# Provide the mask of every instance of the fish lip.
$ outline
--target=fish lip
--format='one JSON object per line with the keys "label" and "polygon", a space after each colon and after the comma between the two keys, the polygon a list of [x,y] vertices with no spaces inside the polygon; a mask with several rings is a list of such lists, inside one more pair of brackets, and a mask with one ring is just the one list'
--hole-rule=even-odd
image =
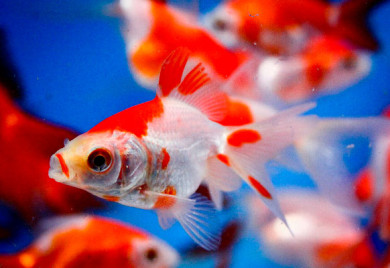
{"label": "fish lip", "polygon": [[68,181],[68,179],[63,172],[62,169],[60,162],[57,156],[56,155],[58,154],[55,154],[51,156],[50,161],[50,167],[48,172],[48,176],[58,182],[63,182],[61,183]]}

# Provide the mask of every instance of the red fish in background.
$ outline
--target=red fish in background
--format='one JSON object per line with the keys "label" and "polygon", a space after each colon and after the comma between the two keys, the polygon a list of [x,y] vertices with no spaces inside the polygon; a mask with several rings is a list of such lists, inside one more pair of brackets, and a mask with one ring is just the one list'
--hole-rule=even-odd
{"label": "red fish in background", "polygon": [[108,219],[97,217],[75,216],[72,217],[56,219],[57,224],[41,234],[37,240],[26,249],[16,255],[4,256],[0,256],[0,266],[4,267],[37,268],[48,268],[55,267],[59,268],[82,267],[90,268],[109,267],[137,267],[164,268],[175,267],[179,259],[177,252],[164,242],[136,228]]}
{"label": "red fish in background", "polygon": [[50,156],[59,146],[63,145],[64,140],[74,138],[76,134],[68,130],[53,126],[46,123],[24,113],[10,98],[7,93],[5,88],[0,84],[0,139],[2,142],[0,149],[0,168],[2,172],[0,176],[0,200],[5,203],[14,207],[21,213],[26,220],[33,221],[43,215],[50,211],[57,213],[70,213],[84,210],[88,208],[100,206],[101,203],[95,199],[92,195],[71,187],[58,184],[49,179],[48,174]]}
{"label": "red fish in background", "polygon": [[247,57],[244,52],[233,52],[227,49],[217,41],[204,30],[197,25],[195,18],[186,12],[172,7],[160,1],[144,0],[120,0],[116,7],[117,12],[123,17],[125,24],[123,31],[126,44],[128,61],[137,81],[144,86],[153,89],[157,86],[157,82],[161,67],[168,54],[178,47],[187,47],[191,52],[191,56],[204,63],[208,73],[212,76],[222,79],[226,79]]}
{"label": "red fish in background", "polygon": [[365,21],[367,13],[383,0],[348,0],[340,4],[329,3],[325,1],[311,0],[300,1],[290,0],[277,1],[271,0],[230,0],[219,6],[205,17],[205,24],[221,42],[230,47],[236,47],[243,44],[255,45],[268,53],[285,55],[299,52],[310,38],[320,33],[333,35],[346,40],[359,47],[375,51],[378,47],[377,40],[369,31]]}

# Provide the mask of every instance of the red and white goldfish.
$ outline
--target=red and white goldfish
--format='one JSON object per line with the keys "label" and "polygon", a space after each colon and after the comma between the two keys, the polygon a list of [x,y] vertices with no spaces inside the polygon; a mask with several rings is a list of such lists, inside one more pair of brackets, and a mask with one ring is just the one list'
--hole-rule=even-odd
{"label": "red and white goldfish", "polygon": [[[122,267],[165,268],[174,267],[178,264],[179,257],[176,251],[164,242],[134,227],[120,223],[114,220],[97,217],[83,216],[72,216],[72,217],[56,219],[57,223],[53,227],[42,233],[36,241],[27,248],[18,254],[7,256],[0,256],[0,266],[4,267],[37,268],[48,268],[55,267],[59,268],[82,267],[89,267],[93,268],[104,267]],[[47,223],[51,224],[49,219]]]}
{"label": "red and white goldfish", "polygon": [[251,196],[248,201],[251,217],[251,225],[255,232],[257,232],[262,245],[262,250],[276,262],[286,265],[298,265],[301,267],[377,267],[378,261],[373,244],[367,239],[365,230],[360,228],[356,219],[353,219],[344,214],[322,197],[312,191],[306,190],[291,189],[280,193],[280,203],[294,236],[291,235],[285,226],[281,225],[279,220],[270,215],[268,211],[264,210],[264,205]]}
{"label": "red and white goldfish", "polygon": [[200,245],[206,249],[215,249],[219,242],[219,235],[212,231],[214,210],[211,202],[199,196],[191,196],[203,181],[212,186],[215,192],[235,190],[241,186],[241,179],[250,185],[273,212],[283,220],[283,214],[280,210],[272,184],[263,165],[283,149],[291,144],[308,118],[297,116],[313,107],[312,103],[287,110],[260,122],[249,121],[246,125],[241,124],[237,127],[227,127],[217,122],[224,119],[231,105],[226,95],[214,87],[200,63],[191,69],[187,64],[190,52],[185,49],[176,49],[165,61],[162,67],[156,97],[150,101],[127,109],[106,119],[88,131],[68,143],[51,157],[49,176],[57,181],[83,189],[103,198],[130,206],[146,209],[157,209],[160,225],[164,228],[170,227],[173,219],[178,220],[190,236]]}
{"label": "red and white goldfish", "polygon": [[276,1],[270,0],[230,0],[222,4],[205,17],[205,23],[208,28],[223,43],[229,47],[237,47],[244,44],[255,45],[268,53],[282,55],[290,55],[300,51],[311,38],[319,34],[329,34],[348,41],[359,47],[367,49],[374,50],[378,48],[377,41],[370,32],[364,22],[366,14],[382,0],[349,0],[339,4],[330,3],[326,1],[312,0],[297,1],[293,0]]}
{"label": "red and white goldfish", "polygon": [[227,49],[216,40],[196,23],[196,19],[187,12],[172,7],[161,1],[145,0],[121,0],[117,3],[116,10],[124,20],[124,26],[122,30],[126,44],[128,61],[135,78],[141,85],[152,89],[156,89],[160,69],[165,59],[172,51],[178,47],[187,47],[191,52],[191,56],[197,61],[202,61],[209,75],[225,80],[247,57],[245,53],[241,52],[234,52]]}
{"label": "red and white goldfish", "polygon": [[301,53],[287,57],[266,57],[261,61],[257,71],[257,88],[260,92],[262,101],[273,101],[280,100],[285,103],[304,101],[315,98],[315,96],[336,93],[343,89],[352,85],[367,75],[371,68],[371,60],[369,56],[366,52],[354,48],[342,40],[329,36],[321,36],[310,40]]}
{"label": "red and white goldfish", "polygon": [[[75,137],[75,133],[65,129],[54,126],[39,120],[23,112],[9,97],[6,92],[5,88],[0,84],[0,137],[2,144],[0,147],[0,168],[3,171],[0,176],[0,200],[5,203],[17,209],[23,216],[25,220],[33,221],[49,212],[60,213],[72,213],[84,210],[93,207],[101,206],[101,203],[95,197],[77,189],[67,186],[58,184],[49,179],[47,173],[49,166],[48,161],[55,150],[62,145],[64,140]],[[15,188],[15,182],[19,183]]]}

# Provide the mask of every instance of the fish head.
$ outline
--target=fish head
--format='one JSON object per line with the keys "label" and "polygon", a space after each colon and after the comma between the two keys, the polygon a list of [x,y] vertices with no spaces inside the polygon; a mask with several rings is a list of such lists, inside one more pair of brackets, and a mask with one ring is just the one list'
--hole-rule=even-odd
{"label": "fish head", "polygon": [[87,190],[92,189],[103,189],[108,188],[115,184],[119,176],[121,168],[121,161],[120,152],[116,142],[112,135],[103,133],[85,133],[66,143],[64,147],[51,156],[50,162],[49,177],[54,179],[59,182],[79,188]]}

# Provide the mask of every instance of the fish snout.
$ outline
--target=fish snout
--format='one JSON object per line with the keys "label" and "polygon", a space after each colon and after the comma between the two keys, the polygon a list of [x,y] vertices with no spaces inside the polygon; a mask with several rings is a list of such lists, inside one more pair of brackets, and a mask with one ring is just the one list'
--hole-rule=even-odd
{"label": "fish snout", "polygon": [[49,174],[48,172],[49,177],[57,181],[58,182],[65,182],[69,180],[69,171],[67,166],[61,154],[57,153],[53,155],[52,155],[50,159],[50,163]]}

